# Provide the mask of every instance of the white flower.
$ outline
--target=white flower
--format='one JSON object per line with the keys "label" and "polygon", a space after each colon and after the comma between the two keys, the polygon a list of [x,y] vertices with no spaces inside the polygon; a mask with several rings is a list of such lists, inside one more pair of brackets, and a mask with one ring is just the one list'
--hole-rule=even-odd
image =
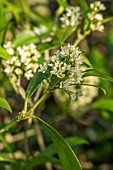
{"label": "white flower", "polygon": [[102,3],[100,2],[102,1],[95,1],[94,3],[90,3],[90,8],[94,10],[95,11],[102,11],[106,9],[105,5]]}
{"label": "white flower", "polygon": [[65,46],[63,46],[59,49],[61,50],[57,50],[54,55],[50,57],[50,59],[49,63],[45,63],[42,65],[40,65],[40,69],[38,70],[39,72],[48,73],[48,76],[51,77],[53,75],[57,76],[60,80],[60,82],[59,87],[62,88],[69,87],[70,85],[80,83],[82,80],[82,74],[81,65],[83,61],[82,60],[82,53],[78,47],[77,48],[74,46],[69,44]]}
{"label": "white flower", "polygon": [[17,74],[15,75],[21,75],[23,73],[21,69],[19,68],[17,68],[13,71]]}
{"label": "white flower", "polygon": [[80,7],[79,6],[73,7],[75,6],[70,6],[66,8],[65,12],[66,13],[61,16],[63,17],[60,17],[61,23],[62,23],[62,27],[65,27],[63,28],[70,26],[76,26],[77,27],[80,23],[82,19],[82,15],[80,9]]}
{"label": "white flower", "polygon": [[33,75],[32,70],[27,70],[29,71],[25,72],[24,76],[25,76],[27,80],[29,80],[33,77],[34,73]]}
{"label": "white flower", "polygon": [[[31,79],[38,68],[39,67],[38,60],[40,58],[40,54],[37,50],[35,44],[32,43],[28,45],[26,45],[19,47],[15,50],[14,50],[11,42],[7,42],[7,44],[4,44],[4,48],[6,48],[7,52],[12,55],[12,58],[6,61],[6,66],[8,67],[4,70],[7,74],[8,75],[10,74],[11,75],[15,74],[17,77],[18,79],[18,75],[24,75],[27,80],[30,80],[30,77]],[[12,54],[11,52],[12,50]]]}
{"label": "white flower", "polygon": [[8,43],[3,45],[4,49],[5,47],[9,55],[14,55],[14,50],[13,50],[11,42],[9,41]]}
{"label": "white flower", "polygon": [[96,31],[95,30],[102,32],[104,30],[103,19],[104,21],[103,15],[99,12],[105,10],[106,8],[100,1],[96,1],[96,2],[90,4],[90,10],[91,8],[90,12],[87,13],[88,18],[90,22],[90,25],[89,26],[92,31]]}

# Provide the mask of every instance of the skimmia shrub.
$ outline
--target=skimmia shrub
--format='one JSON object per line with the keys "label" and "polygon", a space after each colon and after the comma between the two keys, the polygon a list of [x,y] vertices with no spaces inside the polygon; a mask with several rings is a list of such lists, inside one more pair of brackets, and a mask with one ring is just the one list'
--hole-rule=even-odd
{"label": "skimmia shrub", "polygon": [[[38,155],[30,155],[30,148],[27,141],[27,151],[25,159],[20,158],[20,163],[18,167],[18,161],[13,155],[9,156],[3,152],[0,156],[0,161],[4,161],[3,168],[27,170],[43,164],[47,170],[54,170],[54,163],[60,164],[63,170],[81,170],[82,167],[74,152],[68,143],[77,144],[86,143],[86,141],[82,139],[77,140],[75,143],[76,137],[73,138],[73,142],[69,142],[70,140],[65,139],[51,126],[39,117],[36,108],[40,105],[38,112],[42,111],[43,105],[49,95],[54,92],[56,100],[61,104],[68,101],[68,111],[75,113],[77,109],[91,103],[94,98],[98,95],[98,88],[104,91],[104,89],[99,86],[99,77],[112,81],[112,78],[93,68],[91,63],[85,55],[85,50],[79,47],[80,42],[93,31],[97,31],[104,32],[104,23],[111,20],[111,18],[104,19],[102,12],[106,9],[105,5],[99,1],[94,1],[88,5],[85,0],[80,0],[77,6],[71,5],[65,0],[56,0],[59,6],[55,14],[55,19],[44,16],[33,11],[28,2],[19,0],[19,2],[0,1],[0,14],[1,20],[0,33],[0,45],[1,68],[4,74],[9,80],[16,93],[24,99],[23,108],[11,122],[0,130],[0,139],[5,144],[6,148],[9,148],[7,143],[2,135],[8,131],[10,132],[10,128],[16,125],[24,120],[27,120],[27,124],[30,126],[31,119],[36,119],[44,125],[54,143],[52,147],[54,151],[50,151],[49,148],[45,149],[45,140],[41,131],[39,123],[34,122],[37,128],[36,133],[40,150],[38,151]],[[0,100],[0,106],[13,113],[13,111],[7,101],[1,95]],[[74,40],[70,43],[69,39],[74,34]],[[40,142],[39,135],[41,138],[41,144]],[[55,157],[57,153],[59,157]],[[50,161],[50,164],[46,163]],[[26,137],[27,139],[27,132]]]}

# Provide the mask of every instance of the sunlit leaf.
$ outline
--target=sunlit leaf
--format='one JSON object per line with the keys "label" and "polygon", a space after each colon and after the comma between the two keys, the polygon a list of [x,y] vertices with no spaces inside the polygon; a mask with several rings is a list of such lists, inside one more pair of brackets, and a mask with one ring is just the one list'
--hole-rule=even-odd
{"label": "sunlit leaf", "polygon": [[91,63],[90,62],[86,56],[84,55],[83,54],[83,59],[84,63],[91,67],[92,67]]}

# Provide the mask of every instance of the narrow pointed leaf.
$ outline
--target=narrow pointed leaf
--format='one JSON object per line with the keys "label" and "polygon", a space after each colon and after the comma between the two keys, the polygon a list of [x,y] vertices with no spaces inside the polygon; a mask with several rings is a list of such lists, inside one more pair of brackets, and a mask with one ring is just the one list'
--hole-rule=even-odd
{"label": "narrow pointed leaf", "polygon": [[86,56],[84,54],[83,57],[82,57],[85,64],[89,65],[88,66],[92,67],[91,63],[90,62]]}
{"label": "narrow pointed leaf", "polygon": [[8,110],[8,111],[12,113],[12,110],[9,104],[4,98],[0,97],[0,107],[1,107]]}
{"label": "narrow pointed leaf", "polygon": [[110,81],[113,82],[113,78],[108,76],[108,75],[105,74],[97,70],[93,69],[88,69],[83,72],[84,73],[83,77],[92,76],[94,76],[102,78]]}
{"label": "narrow pointed leaf", "polygon": [[45,74],[40,72],[36,72],[34,76],[31,80],[27,88],[26,95],[26,100],[28,100],[37,89],[38,88],[40,84],[43,80],[45,78]]}
{"label": "narrow pointed leaf", "polygon": [[60,159],[61,165],[62,163],[63,170],[82,170],[81,166],[76,156],[73,151],[69,145],[59,133],[52,127],[48,124],[38,117],[34,116],[30,116],[26,118],[28,118],[33,117],[31,118],[36,118],[44,125],[46,129],[49,133],[55,145],[58,155]]}
{"label": "narrow pointed leaf", "polygon": [[[75,146],[84,144],[88,144],[88,141],[80,137],[78,137],[74,136],[76,137],[71,137],[65,138],[66,142],[71,146]],[[53,155],[57,153],[57,151],[55,147],[55,144],[52,144],[50,145],[44,149],[42,153],[47,154],[52,156]]]}

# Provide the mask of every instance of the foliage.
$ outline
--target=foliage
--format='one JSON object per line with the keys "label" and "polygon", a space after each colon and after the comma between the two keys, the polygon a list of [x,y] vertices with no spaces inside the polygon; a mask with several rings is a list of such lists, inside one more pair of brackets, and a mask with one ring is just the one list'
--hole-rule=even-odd
{"label": "foliage", "polygon": [[[0,95],[1,118],[0,125],[0,138],[2,151],[0,154],[0,166],[1,170],[6,169],[29,170],[37,168],[51,170],[55,169],[72,170],[76,170],[87,169],[86,163],[92,170],[96,167],[97,162],[103,162],[102,155],[98,153],[98,149],[89,148],[100,140],[103,146],[107,147],[107,142],[110,143],[109,148],[104,150],[100,147],[104,156],[112,153],[111,149],[112,145],[109,140],[113,134],[109,132],[109,138],[106,130],[112,129],[112,121],[113,103],[112,86],[113,80],[112,75],[112,59],[113,47],[112,28],[105,39],[106,46],[102,48],[93,47],[93,43],[96,44],[96,39],[101,42],[99,36],[104,37],[104,31],[108,29],[106,23],[112,22],[112,16],[108,17],[109,12],[105,5],[99,1],[88,3],[84,0],[73,1],[61,0],[57,0],[53,2],[47,0],[41,4],[39,0],[31,2],[20,0],[16,1],[2,0],[0,3],[0,69],[1,73],[0,78],[0,92],[4,91]],[[76,132],[74,132],[74,127],[67,129],[69,121],[71,122],[69,127],[76,123]],[[82,120],[83,116],[92,115],[88,118],[89,124],[86,120]],[[63,121],[63,117],[67,122],[61,126],[59,120]],[[84,132],[80,136],[81,130],[79,126],[83,126]],[[103,133],[103,126],[106,131]],[[81,155],[85,155],[85,160]],[[8,111],[12,113],[10,116]],[[101,91],[105,92],[102,95]],[[59,121],[59,126],[56,125]],[[107,166],[112,168],[112,165]],[[102,14],[104,10],[105,15]],[[99,137],[98,134],[102,133]],[[108,55],[106,52],[108,49]],[[38,8],[42,10],[37,10]]]}

